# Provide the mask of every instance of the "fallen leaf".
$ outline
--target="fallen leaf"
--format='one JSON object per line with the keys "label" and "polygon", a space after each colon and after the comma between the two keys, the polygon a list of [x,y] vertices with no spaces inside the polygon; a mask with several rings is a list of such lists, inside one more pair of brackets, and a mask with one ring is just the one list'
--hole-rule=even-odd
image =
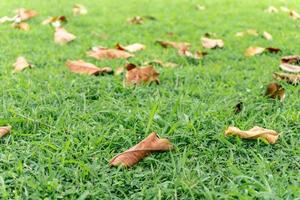
{"label": "fallen leaf", "polygon": [[171,143],[168,139],[161,139],[157,134],[153,132],[147,137],[139,143],[127,150],[111,159],[109,163],[111,167],[112,166],[118,166],[131,167],[150,154],[154,152],[167,151],[171,150],[173,147]]}
{"label": "fallen leaf", "polygon": [[118,43],[116,44],[116,48],[120,50],[124,50],[129,52],[131,53],[143,50],[147,47],[146,46],[142,44],[137,43],[126,46],[123,46]]}
{"label": "fallen leaf", "polygon": [[110,49],[103,47],[93,47],[92,50],[87,52],[88,57],[89,56],[100,60],[105,59],[115,59],[122,58],[126,59],[134,56],[134,55],[122,50],[114,49]]}
{"label": "fallen leaf", "polygon": [[144,23],[144,21],[142,17],[138,16],[135,16],[132,18],[127,19],[127,22],[130,24],[139,24],[139,25]]}
{"label": "fallen leaf", "polygon": [[190,44],[185,42],[177,42],[165,41],[157,40],[156,42],[162,46],[162,47],[166,48],[170,47],[180,50],[185,51],[183,50],[188,50],[190,46]]}
{"label": "fallen leaf", "polygon": [[250,139],[254,139],[261,138],[266,139],[269,143],[274,144],[277,140],[279,136],[279,135],[276,131],[272,130],[266,129],[256,126],[249,130],[245,131],[243,131],[236,127],[230,126],[225,132],[225,136],[230,136],[235,135],[240,137],[241,138]]}
{"label": "fallen leaf", "polygon": [[206,7],[202,5],[196,5],[196,9],[200,11],[202,11],[206,9]]}
{"label": "fallen leaf", "polygon": [[14,64],[13,63],[14,68],[14,72],[18,72],[22,71],[27,68],[31,68],[32,66],[33,65],[29,64],[25,58],[26,57],[21,56],[20,57],[19,56]]}
{"label": "fallen leaf", "polygon": [[21,21],[19,22],[24,21],[25,21],[30,19],[38,15],[38,13],[36,11],[28,9],[22,8],[20,8],[15,11],[17,14],[17,18]]}
{"label": "fallen leaf", "polygon": [[202,46],[205,48],[211,49],[214,48],[221,48],[225,45],[224,44],[223,40],[219,39],[212,39],[204,37],[201,38]]}
{"label": "fallen leaf", "polygon": [[87,8],[83,5],[79,4],[75,4],[73,7],[73,8],[72,12],[73,10],[73,15],[77,16],[82,15],[86,15],[88,13]]}
{"label": "fallen leaf", "polygon": [[15,21],[16,17],[12,17],[4,16],[5,17],[1,17],[0,20],[0,24],[7,22],[11,22]]}
{"label": "fallen leaf", "polygon": [[124,86],[129,85],[135,85],[145,83],[150,83],[155,82],[159,85],[159,81],[158,76],[159,78],[159,73],[151,66],[141,67],[137,67],[134,65],[130,64],[126,66],[127,70],[125,77],[124,84]]}
{"label": "fallen leaf", "polygon": [[109,67],[99,68],[94,65],[90,63],[84,62],[83,60],[71,61],[73,60],[69,60],[66,62],[66,66],[70,69],[71,72],[82,74],[96,75],[103,74],[108,74],[113,73],[113,70],[110,68]]}
{"label": "fallen leaf", "polygon": [[60,27],[56,27],[55,29],[54,38],[54,42],[58,44],[64,44],[68,43],[72,41],[76,38],[76,36],[66,31],[64,28]]}
{"label": "fallen leaf", "polygon": [[11,126],[3,126],[5,127],[0,127],[0,138],[11,132]]}
{"label": "fallen leaf", "polygon": [[275,99],[280,99],[278,100],[283,101],[285,97],[285,91],[284,89],[280,84],[276,83],[270,83],[267,87],[265,95],[270,98]]}
{"label": "fallen leaf", "polygon": [[244,55],[247,57],[249,57],[263,53],[265,50],[265,48],[261,47],[251,47],[253,46],[249,47],[248,50],[247,48]]}
{"label": "fallen leaf", "polygon": [[297,20],[300,19],[300,14],[297,12],[293,10],[289,12],[289,14],[292,18],[293,19]]}
{"label": "fallen leaf", "polygon": [[269,47],[265,48],[261,47],[251,47],[253,46],[249,47],[248,50],[247,48],[244,54],[246,57],[250,57],[261,54],[266,51],[272,53],[277,53],[281,51],[279,48]]}
{"label": "fallen leaf", "polygon": [[148,65],[158,65],[162,67],[169,68],[174,68],[178,67],[178,64],[170,62],[164,62],[160,60],[153,60],[151,61],[146,62],[143,64]]}
{"label": "fallen leaf", "polygon": [[19,23],[15,23],[11,25],[14,27],[14,28],[26,31],[28,31],[30,28],[29,24],[25,22],[21,22]]}
{"label": "fallen leaf", "polygon": [[235,114],[236,114],[240,113],[243,109],[244,105],[243,106],[243,102],[239,102],[234,108],[234,110]]}
{"label": "fallen leaf", "polygon": [[280,8],[281,11],[286,12],[290,12],[290,9],[286,7],[282,6]]}
{"label": "fallen leaf", "polygon": [[206,55],[208,54],[205,52],[198,51],[194,53],[189,52],[191,51],[185,50],[180,50],[179,48],[178,53],[178,54],[185,57],[190,58],[197,60],[203,59],[202,58]]}
{"label": "fallen leaf", "polygon": [[259,34],[257,30],[255,29],[248,29],[243,32],[237,32],[236,35],[238,37],[242,37],[247,35],[256,36],[256,38]]}
{"label": "fallen leaf", "polygon": [[300,74],[294,74],[284,73],[278,72],[274,72],[273,74],[273,78],[277,80],[282,80],[287,82],[287,83],[295,85],[299,83],[300,81]]}
{"label": "fallen leaf", "polygon": [[300,56],[286,56],[281,59],[281,63],[280,66],[282,70],[289,72],[296,73],[300,73]]}
{"label": "fallen leaf", "polygon": [[58,16],[54,17],[50,17],[46,19],[41,23],[44,25],[50,24],[54,27],[62,27],[63,24],[67,22],[67,18],[64,16]]}
{"label": "fallen leaf", "polygon": [[271,34],[265,31],[263,33],[263,37],[267,40],[272,40],[273,38]]}
{"label": "fallen leaf", "polygon": [[265,11],[269,13],[277,13],[278,11],[278,9],[277,8],[273,6],[269,6]]}
{"label": "fallen leaf", "polygon": [[125,71],[124,67],[119,67],[115,69],[114,74],[115,76],[116,74],[116,76],[121,74],[124,73],[124,69]]}

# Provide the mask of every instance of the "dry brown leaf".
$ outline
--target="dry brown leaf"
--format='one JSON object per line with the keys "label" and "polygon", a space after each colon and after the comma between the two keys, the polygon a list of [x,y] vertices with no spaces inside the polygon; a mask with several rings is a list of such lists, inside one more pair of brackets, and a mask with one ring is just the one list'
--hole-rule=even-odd
{"label": "dry brown leaf", "polygon": [[280,66],[282,70],[289,72],[296,73],[300,73],[300,56],[296,56],[298,55],[294,56],[286,56],[281,59],[281,63]]}
{"label": "dry brown leaf", "polygon": [[119,166],[130,167],[136,164],[141,160],[150,154],[154,152],[168,151],[172,149],[173,147],[171,143],[168,139],[161,139],[157,134],[153,132],[147,137],[139,143],[127,150],[111,159],[109,163],[111,167],[112,166]]}
{"label": "dry brown leaf", "polygon": [[164,62],[160,60],[153,60],[151,61],[146,62],[143,64],[148,65],[158,65],[162,67],[169,68],[174,68],[178,67],[178,64],[170,62]]}
{"label": "dry brown leaf", "polygon": [[144,83],[149,83],[156,82],[158,85],[159,83],[159,74],[152,66],[140,67],[136,67],[135,65],[131,64],[127,64],[126,69],[127,67],[127,70],[124,81],[124,86],[141,84]]}
{"label": "dry brown leaf", "polygon": [[26,57],[21,56],[20,57],[19,56],[14,64],[13,63],[14,68],[14,72],[18,72],[22,71],[27,68],[31,68],[32,66],[33,65],[29,64],[25,58]]}
{"label": "dry brown leaf", "polygon": [[201,38],[202,46],[205,48],[211,49],[214,48],[221,48],[225,45],[224,44],[223,40],[219,39],[212,39],[204,37]]}
{"label": "dry brown leaf", "polygon": [[277,13],[278,11],[278,9],[277,8],[273,6],[269,6],[265,11],[269,13]]}
{"label": "dry brown leaf", "polygon": [[247,57],[249,57],[263,53],[265,50],[265,48],[261,47],[251,47],[253,46],[249,47],[248,50],[247,48],[244,55]]}
{"label": "dry brown leaf", "polygon": [[273,47],[269,47],[265,48],[265,51],[267,51],[271,53],[275,53],[275,54],[281,51],[281,49]]}
{"label": "dry brown leaf", "polygon": [[271,34],[265,31],[263,33],[263,37],[267,40],[272,40],[273,38]]}
{"label": "dry brown leaf", "polygon": [[295,85],[299,83],[300,81],[300,74],[294,74],[284,73],[278,72],[274,72],[273,74],[273,78],[277,80],[282,80],[287,82],[287,83]]}
{"label": "dry brown leaf", "polygon": [[54,27],[62,27],[63,24],[67,22],[67,18],[64,16],[57,16],[55,17],[50,17],[46,19],[42,22],[42,26],[43,25],[51,24]]}
{"label": "dry brown leaf", "polygon": [[276,83],[270,83],[267,87],[265,95],[270,98],[275,99],[280,99],[278,100],[283,101],[285,98],[285,91],[284,89],[280,84]]}
{"label": "dry brown leaf", "polygon": [[122,50],[114,49],[110,49],[103,47],[93,47],[92,50],[87,52],[87,55],[94,58],[101,60],[104,59],[117,59],[122,58],[126,59],[134,56],[134,55]]}
{"label": "dry brown leaf", "polygon": [[18,22],[25,21],[30,19],[38,15],[38,13],[36,11],[28,9],[22,8],[20,8],[15,11],[17,14]]}
{"label": "dry brown leaf", "polygon": [[3,126],[5,127],[0,127],[0,138],[6,135],[11,132],[11,126]]}
{"label": "dry brown leaf", "polygon": [[297,12],[293,10],[289,12],[289,14],[292,18],[293,19],[297,20],[300,19],[300,14]]}
{"label": "dry brown leaf", "polygon": [[120,50],[124,50],[129,52],[132,53],[143,50],[147,47],[146,46],[142,44],[136,43],[126,46],[123,46],[118,43],[116,44],[116,48]]}
{"label": "dry brown leaf", "polygon": [[54,42],[58,44],[64,44],[68,43],[72,41],[76,38],[76,36],[66,31],[64,28],[60,27],[56,27],[55,29],[54,38]]}
{"label": "dry brown leaf", "polygon": [[276,131],[272,130],[266,129],[256,126],[249,130],[245,131],[243,131],[236,127],[230,126],[225,132],[225,136],[229,136],[234,135],[238,136],[241,138],[250,139],[254,139],[261,138],[266,139],[269,143],[274,144],[277,140],[279,136],[279,135]]}
{"label": "dry brown leaf", "polygon": [[19,23],[15,23],[11,25],[14,27],[14,28],[26,31],[28,31],[30,28],[29,24],[25,22],[21,22]]}
{"label": "dry brown leaf", "polygon": [[170,47],[180,50],[188,50],[190,46],[190,44],[185,42],[177,42],[165,41],[157,40],[156,42],[162,46],[162,47],[166,48]]}
{"label": "dry brown leaf", "polygon": [[144,19],[142,17],[138,16],[135,16],[132,18],[127,19],[127,22],[130,24],[143,24],[144,23]]}
{"label": "dry brown leaf", "polygon": [[185,57],[190,58],[197,60],[203,59],[202,58],[206,55],[208,54],[205,52],[198,51],[194,53],[189,52],[191,51],[185,50],[178,50],[178,54]]}
{"label": "dry brown leaf", "polygon": [[83,60],[71,61],[73,60],[69,60],[66,62],[66,66],[70,69],[71,72],[82,74],[96,75],[103,74],[108,74],[113,73],[113,70],[109,67],[99,68],[94,65],[90,63],[84,62]]}
{"label": "dry brown leaf", "polygon": [[87,8],[83,5],[79,4],[75,4],[73,7],[72,12],[73,10],[73,15],[77,16],[82,15],[86,15],[88,13]]}

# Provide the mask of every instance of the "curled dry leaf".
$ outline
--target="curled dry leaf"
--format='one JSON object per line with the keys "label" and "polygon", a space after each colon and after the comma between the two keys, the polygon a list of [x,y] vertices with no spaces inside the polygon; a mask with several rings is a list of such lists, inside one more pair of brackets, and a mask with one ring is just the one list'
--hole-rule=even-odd
{"label": "curled dry leaf", "polygon": [[17,14],[18,21],[25,21],[30,19],[38,15],[38,13],[36,11],[28,9],[22,8],[20,8],[15,11]]}
{"label": "curled dry leaf", "polygon": [[278,9],[277,8],[273,6],[269,6],[265,11],[268,13],[277,13],[278,11]]}
{"label": "curled dry leaf", "polygon": [[86,15],[88,13],[87,8],[83,5],[79,4],[75,4],[73,7],[72,12],[73,10],[73,15],[77,16],[82,15]]}
{"label": "curled dry leaf", "polygon": [[116,47],[117,49],[122,50],[128,51],[128,52],[132,53],[143,50],[147,47],[146,46],[142,44],[137,43],[126,46],[123,46],[118,43],[117,42]]}
{"label": "curled dry leaf", "polygon": [[43,25],[51,24],[54,27],[60,27],[65,23],[67,22],[67,18],[64,16],[57,16],[55,17],[50,17],[46,19],[42,22],[42,26]]}
{"label": "curled dry leaf", "polygon": [[167,139],[161,139],[157,134],[153,132],[147,137],[139,143],[127,150],[111,159],[109,163],[111,167],[112,166],[120,166],[129,167],[134,165],[144,158],[150,154],[154,152],[167,151],[171,150],[173,148],[171,142]]}
{"label": "curled dry leaf", "polygon": [[99,68],[94,65],[90,63],[84,62],[83,60],[71,61],[73,60],[69,60],[66,62],[66,66],[70,69],[71,72],[82,74],[97,75],[102,74],[106,74],[113,73],[113,70],[110,68],[109,67]]}
{"label": "curled dry leaf", "polygon": [[66,31],[64,28],[60,27],[56,27],[55,29],[54,38],[54,42],[58,44],[64,44],[68,43],[72,41],[76,38],[76,36]]}
{"label": "curled dry leaf", "polygon": [[170,62],[164,62],[160,60],[153,60],[151,61],[146,62],[143,64],[148,65],[158,65],[162,67],[169,68],[173,68],[178,67],[178,64]]}
{"label": "curled dry leaf", "polygon": [[212,39],[204,37],[201,38],[202,46],[205,48],[211,49],[214,48],[221,48],[225,45],[224,44],[223,40],[219,39]]}
{"label": "curled dry leaf", "polygon": [[285,71],[295,73],[300,73],[300,56],[285,56],[287,57],[283,57],[281,60],[280,68]]}
{"label": "curled dry leaf", "polygon": [[11,25],[14,27],[14,28],[26,31],[28,31],[30,28],[29,24],[25,22],[21,22],[19,23],[15,23]]}
{"label": "curled dry leaf", "polygon": [[247,48],[244,54],[246,57],[250,57],[261,54],[266,51],[272,53],[277,53],[281,51],[279,48],[269,47],[265,48],[261,47],[251,47],[253,46],[249,47],[248,50]]}
{"label": "curled dry leaf", "polygon": [[32,66],[33,65],[29,64],[25,58],[26,57],[21,56],[20,57],[19,56],[14,64],[13,63],[14,68],[14,72],[18,72],[22,71],[27,68],[31,68]]}
{"label": "curled dry leaf", "polygon": [[236,127],[230,126],[225,132],[225,136],[229,136],[234,135],[238,136],[241,138],[250,139],[254,139],[261,138],[266,139],[269,143],[274,144],[277,140],[279,136],[279,135],[276,131],[272,130],[266,129],[256,126],[249,130],[245,131],[243,131]]}
{"label": "curled dry leaf", "polygon": [[293,10],[289,12],[289,14],[292,18],[293,19],[297,20],[300,19],[300,14],[297,12]]}
{"label": "curled dry leaf", "polygon": [[127,22],[130,24],[143,24],[144,22],[143,18],[139,16],[135,16],[132,18],[127,19]]}
{"label": "curled dry leaf", "polygon": [[162,46],[162,47],[166,48],[171,47],[182,51],[187,50],[189,49],[190,45],[189,43],[183,42],[179,42],[165,41],[157,40],[156,42]]}
{"label": "curled dry leaf", "polygon": [[267,40],[272,40],[273,38],[271,34],[265,31],[263,33],[263,37]]}
{"label": "curled dry leaf", "polygon": [[185,57],[190,58],[197,60],[203,59],[202,58],[206,55],[208,54],[205,52],[198,51],[194,53],[189,52],[191,51],[185,50],[180,50],[179,48],[178,53],[178,54]]}
{"label": "curled dry leaf", "polygon": [[130,85],[135,85],[145,83],[149,83],[156,82],[158,85],[159,83],[159,73],[151,66],[141,67],[139,68],[132,64],[127,64],[127,71],[125,77],[124,84],[125,86]]}
{"label": "curled dry leaf", "polygon": [[290,84],[296,85],[297,84],[300,82],[300,74],[294,74],[284,73],[278,72],[274,72],[273,74],[273,78],[277,80],[282,80]]}
{"label": "curled dry leaf", "polygon": [[11,126],[3,126],[5,127],[0,127],[0,138],[11,132]]}
{"label": "curled dry leaf", "polygon": [[275,99],[280,99],[278,100],[283,101],[285,97],[285,91],[284,89],[280,84],[276,83],[270,83],[267,87],[265,95],[270,98]]}
{"label": "curled dry leaf", "polygon": [[87,52],[88,57],[89,56],[100,60],[105,59],[117,59],[122,58],[126,59],[134,56],[134,55],[122,50],[116,49],[110,49],[103,47],[93,47],[92,50]]}

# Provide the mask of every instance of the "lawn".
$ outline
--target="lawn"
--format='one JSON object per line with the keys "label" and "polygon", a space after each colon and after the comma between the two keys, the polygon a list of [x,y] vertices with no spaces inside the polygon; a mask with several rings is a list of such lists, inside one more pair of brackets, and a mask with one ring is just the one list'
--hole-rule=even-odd
{"label": "lawn", "polygon": [[[1,0],[0,5],[0,17],[10,14],[19,7],[38,10],[39,16],[29,21],[31,29],[26,32],[12,28],[10,24],[0,24],[0,83],[1,93],[0,126],[12,125],[12,133],[0,139],[0,199],[296,199],[300,199],[300,87],[280,82],[286,91],[286,99],[282,102],[266,98],[263,94],[267,85],[273,81],[272,73],[278,70],[281,56],[300,54],[300,20],[293,20],[284,12],[270,14],[263,11],[271,5],[278,7],[285,6],[300,12],[299,1],[198,0],[80,0],[76,1],[60,0],[39,1]],[[69,59],[81,59],[99,66],[116,68],[125,65],[126,60],[122,59],[100,61],[86,56],[86,51],[96,45],[112,47],[118,42],[122,44],[142,43],[148,47],[129,61],[139,65],[146,61],[156,59],[177,63],[181,66],[173,69],[156,67],[160,74],[160,84],[143,85],[135,87],[123,87],[123,77],[110,75],[100,76],[90,76],[71,73],[64,64]],[[161,137],[170,139],[176,148],[172,151],[150,155],[132,168],[110,167],[108,162],[112,157],[139,142],[153,131],[157,132]],[[223,39],[226,46],[221,49],[205,50],[209,54],[196,63],[179,56],[175,49],[165,49],[155,43],[156,39],[190,42],[193,50],[204,50],[199,40],[206,33],[215,33],[215,37]],[[259,126],[278,131],[281,135],[276,144],[272,145],[260,140],[243,140],[236,137],[224,138],[224,132],[230,124],[245,129]],[[46,17],[64,15],[68,18],[67,30],[77,36],[76,40],[66,45],[58,45],[53,42],[53,27],[40,25]],[[244,52],[249,46],[280,47],[282,52],[275,54],[267,53],[249,58],[244,57]],[[14,74],[12,65],[21,54],[34,64],[34,68]],[[273,35],[273,41],[254,36],[236,37],[236,33],[250,28],[256,29],[260,32],[267,31]],[[132,16],[154,16],[158,20],[147,20],[141,25],[130,25],[125,21]],[[88,15],[73,17],[72,7],[75,2],[87,6]],[[234,114],[234,106],[241,101],[245,104],[243,112]],[[197,3],[207,8],[202,11],[196,9]]]}

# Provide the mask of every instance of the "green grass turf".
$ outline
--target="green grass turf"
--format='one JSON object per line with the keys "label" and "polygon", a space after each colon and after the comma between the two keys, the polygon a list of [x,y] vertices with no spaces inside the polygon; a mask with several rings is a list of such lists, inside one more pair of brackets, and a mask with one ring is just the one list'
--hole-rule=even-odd
{"label": "green grass turf", "polygon": [[[25,32],[13,29],[9,24],[0,25],[0,38],[1,125],[11,124],[13,128],[12,134],[0,140],[0,199],[226,199],[295,199],[300,197],[300,112],[299,87],[282,83],[286,91],[287,98],[283,103],[263,98],[265,86],[272,81],[272,72],[277,71],[281,55],[300,54],[300,21],[292,20],[286,13],[268,14],[263,11],[270,5],[287,6],[300,12],[300,1],[284,1],[212,0],[203,1],[189,0],[85,0],[80,1],[54,0],[45,1],[35,0],[26,1],[2,0],[0,4],[0,16],[10,15],[15,8],[24,7],[37,10],[41,15],[29,21],[32,30]],[[181,67],[177,69],[159,69],[161,84],[123,89],[121,76],[87,76],[70,73],[65,66],[66,59],[82,59],[100,66],[120,67],[125,64],[125,60],[99,61],[87,57],[85,52],[93,45],[112,47],[118,42],[125,44],[139,42],[147,45],[147,50],[138,53],[131,61],[138,64],[148,60],[157,59],[179,63]],[[130,169],[110,168],[108,162],[112,157],[139,142],[154,130],[162,137],[169,138],[176,147],[174,151],[151,155]],[[226,44],[223,49],[209,50],[205,59],[196,65],[177,55],[176,50],[162,48],[153,42],[157,39],[191,42],[193,50],[201,50],[200,39],[206,32],[216,33],[216,38],[222,38]],[[230,124],[246,130],[256,125],[279,131],[282,135],[275,145],[269,145],[261,140],[250,141],[223,137],[224,131]],[[46,16],[66,15],[69,20],[66,29],[77,36],[76,41],[64,46],[54,44],[52,27],[39,25]],[[265,54],[247,59],[243,55],[245,49],[252,45],[280,47],[283,51],[278,54]],[[260,37],[235,38],[235,33],[249,28],[270,32],[275,40],[268,41]],[[12,74],[12,65],[20,54],[24,56],[36,67],[17,74]],[[142,25],[127,25],[126,19],[137,15],[150,15],[156,17],[158,21],[147,21]],[[89,9],[88,16],[72,17],[72,3],[82,3]],[[246,106],[242,113],[235,115],[232,108],[241,100]],[[194,8],[198,4],[206,5],[206,11],[198,11]],[[107,34],[107,40],[98,36]],[[173,32],[175,36],[168,36],[167,32]]]}

